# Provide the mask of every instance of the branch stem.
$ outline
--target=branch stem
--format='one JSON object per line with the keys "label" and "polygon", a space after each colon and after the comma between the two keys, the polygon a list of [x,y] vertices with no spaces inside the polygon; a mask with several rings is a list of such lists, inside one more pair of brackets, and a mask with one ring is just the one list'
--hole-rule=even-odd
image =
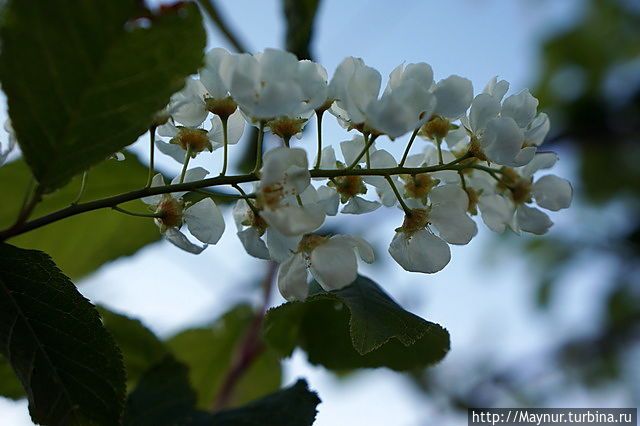
{"label": "branch stem", "polygon": [[[126,202],[150,196],[176,192],[190,191],[209,187],[238,184],[259,181],[259,176],[255,173],[241,175],[229,176],[219,176],[192,182],[186,182],[162,186],[145,188],[88,202],[75,204],[50,213],[32,220],[27,220],[41,197],[38,190],[14,225],[0,232],[0,242],[10,238],[75,215],[104,208],[110,208]],[[447,170],[458,171],[468,169],[475,169],[482,170],[493,175],[505,173],[501,170],[480,165],[466,163],[458,164],[469,158],[470,153],[447,164],[410,168],[405,167],[361,169],[357,168],[335,169],[313,169],[309,171],[310,177],[330,179],[345,176],[390,176],[403,174],[412,175]]]}
{"label": "branch stem", "polygon": [[322,152],[322,118],[325,111],[316,111],[317,127],[317,156],[316,163],[314,168],[318,169],[320,168]]}
{"label": "branch stem", "polygon": [[155,173],[154,168],[155,144],[155,140],[156,126],[152,125],[149,130],[150,138],[150,152],[149,169],[147,182],[145,187],[150,187],[152,182],[153,177]]}
{"label": "branch stem", "polygon": [[418,128],[414,130],[406,147],[403,155],[399,164],[400,167],[403,167],[408,157],[409,152],[416,137],[420,129],[421,128]]}
{"label": "branch stem", "polygon": [[411,216],[412,214],[411,210],[404,201],[393,181],[389,175],[388,174],[385,178],[391,187],[398,201],[402,207],[404,211],[407,216]]}
{"label": "branch stem", "polygon": [[223,135],[223,166],[220,175],[223,176],[226,174],[228,163],[228,118],[228,116],[220,117],[222,123]]}

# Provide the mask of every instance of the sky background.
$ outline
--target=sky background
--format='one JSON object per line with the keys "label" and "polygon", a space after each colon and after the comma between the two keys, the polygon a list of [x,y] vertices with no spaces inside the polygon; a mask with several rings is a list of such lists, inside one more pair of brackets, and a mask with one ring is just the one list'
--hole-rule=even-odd
{"label": "sky background", "polygon": [[[368,215],[329,220],[328,225],[340,223],[345,231],[362,236],[376,247],[377,263],[361,266],[360,271],[380,283],[404,308],[449,329],[453,348],[438,368],[454,382],[469,377],[465,368],[470,355],[490,358],[503,366],[513,366],[542,353],[566,336],[588,332],[595,299],[604,291],[601,278],[608,273],[607,259],[594,259],[578,271],[579,276],[566,278],[553,308],[542,315],[531,303],[534,280],[532,260],[499,241],[479,222],[479,234],[468,246],[452,246],[452,262],[441,272],[434,275],[412,274],[401,269],[385,252],[396,228],[403,221],[400,211],[382,208]],[[384,78],[400,63],[427,62],[433,67],[436,80],[456,73],[472,80],[476,94],[495,74],[511,83],[510,93],[517,93],[536,79],[539,41],[571,24],[582,12],[580,0],[513,1],[505,0],[396,1],[386,8],[387,2],[323,0],[317,17],[312,54],[331,74],[345,56],[362,57],[367,65],[377,68]],[[235,234],[230,211],[225,216],[228,229],[219,244],[194,257],[165,242],[154,244],[129,257],[110,263],[78,284],[81,292],[90,300],[142,320],[145,325],[164,338],[185,328],[205,325],[238,302],[248,300],[258,304],[259,293],[254,286],[266,269],[264,263],[245,254]],[[416,426],[430,424],[461,424],[465,419],[447,412],[415,390],[402,375],[383,369],[361,371],[344,380],[321,368],[308,365],[304,353],[297,352],[285,364],[284,386],[304,376],[322,399],[316,425],[323,426],[344,424]],[[252,52],[283,45],[285,27],[279,1],[218,1],[223,14]],[[595,397],[575,388],[557,406],[624,405],[624,397],[611,390]],[[0,398],[0,426],[31,425],[25,401],[15,402]],[[572,223],[590,212],[578,203],[570,210],[550,215],[556,223],[550,233],[572,232]],[[329,117],[325,118],[324,141],[336,144],[351,137]],[[570,152],[560,152],[561,161],[552,173],[571,179],[573,172]],[[219,155],[201,156],[192,164],[203,166],[215,174],[220,168]],[[161,155],[157,166],[166,173],[178,173],[180,165]],[[377,145],[400,156],[406,137],[395,142],[381,141]],[[295,146],[308,147],[315,156],[314,125],[310,124],[308,141],[293,142]],[[229,47],[214,28],[210,30],[209,47]],[[134,146],[141,158],[146,159],[147,139]],[[276,306],[284,301],[277,292],[272,299]],[[612,221],[621,220],[619,212],[610,211]],[[231,147],[230,156],[241,151]]]}

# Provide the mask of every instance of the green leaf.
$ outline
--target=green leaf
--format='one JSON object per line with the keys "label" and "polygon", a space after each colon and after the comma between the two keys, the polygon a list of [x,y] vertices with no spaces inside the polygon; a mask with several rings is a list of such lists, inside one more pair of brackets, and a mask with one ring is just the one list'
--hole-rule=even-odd
{"label": "green leaf", "polygon": [[316,407],[321,401],[315,392],[309,391],[305,380],[300,379],[292,386],[260,399],[242,407],[213,414],[209,420],[199,422],[197,426],[301,426],[308,426],[313,424],[317,412]]}
{"label": "green leaf", "polygon": [[[16,237],[11,240],[12,244],[22,247],[38,249],[50,254],[57,265],[71,278],[75,280],[91,273],[104,264],[119,257],[133,254],[141,248],[160,239],[161,235],[152,220],[125,215],[108,209],[103,209],[86,213],[65,219]],[[107,161],[91,169],[88,173],[87,187],[82,202],[118,194],[139,188],[146,182],[147,168],[132,154],[127,154],[125,161]],[[0,228],[6,228],[15,221],[31,175],[25,163],[19,160],[0,168],[0,182],[11,182],[11,185],[3,185],[0,195],[3,200],[3,207],[0,211]],[[62,189],[45,197],[43,202],[36,208],[33,218],[68,206],[78,196],[81,178],[77,176],[71,183]],[[130,210],[146,212],[147,207],[140,200],[124,204]]]}
{"label": "green leaf", "polygon": [[148,329],[138,320],[112,312],[103,307],[97,307],[103,323],[106,328],[112,335],[115,341],[122,353],[127,375],[127,385],[130,390],[136,385],[142,374],[154,365],[160,362],[167,355],[167,350],[164,344]]}
{"label": "green leaf", "polygon": [[[111,154],[132,143],[149,128],[154,114],[167,105],[170,95],[183,87],[185,77],[195,72],[201,64],[206,37],[199,11],[195,4],[186,2],[174,7],[164,8],[156,16],[142,9],[138,0],[115,0],[97,3],[93,0],[14,0],[7,3],[1,30],[0,79],[8,100],[9,114],[23,153],[38,182],[47,193],[63,186],[73,176],[106,158]],[[144,25],[135,19],[148,15]]]}
{"label": "green leaf", "polygon": [[449,333],[438,325],[427,321],[403,309],[396,303],[375,283],[367,278],[360,276],[352,284],[340,290],[325,293],[315,282],[310,295],[305,302],[286,303],[267,312],[264,326],[264,337],[268,344],[279,352],[281,356],[289,356],[297,345],[305,350],[311,363],[337,370],[382,366],[401,371],[425,367],[441,360],[449,349]]}
{"label": "green leaf", "polygon": [[24,390],[13,369],[4,357],[0,354],[0,396],[16,400],[26,396]]}
{"label": "green leaf", "polygon": [[195,393],[191,387],[189,381],[187,367],[180,363],[170,356],[166,356],[162,361],[145,372],[141,379],[137,388],[129,395],[126,406],[123,424],[127,426],[151,426],[174,425],[186,425],[193,424],[194,418],[200,418],[203,414],[196,411],[194,407],[196,399]]}
{"label": "green leaf", "polygon": [[[178,360],[188,365],[191,382],[198,395],[198,408],[208,409],[218,394],[228,371],[236,360],[238,347],[246,335],[254,318],[252,308],[246,305],[240,305],[228,312],[211,326],[207,328],[186,330],[167,341],[167,345]],[[281,368],[279,359],[271,350],[266,350],[255,357],[251,365],[237,384],[230,400],[230,406],[240,405],[265,395],[280,388],[281,378]]]}
{"label": "green leaf", "polygon": [[313,32],[314,21],[319,4],[319,0],[283,0],[283,9],[287,24],[286,37],[286,50],[295,54],[300,59],[312,59],[310,48]]}
{"label": "green leaf", "polygon": [[21,249],[5,244],[0,244],[0,351],[9,361],[24,387],[28,397],[30,414],[34,422],[46,424],[85,425],[116,425],[120,423],[125,394],[125,376],[120,353],[112,338],[102,325],[97,311],[76,289],[72,282],[62,274],[47,255],[38,251]]}
{"label": "green leaf", "polygon": [[168,357],[144,374],[137,388],[130,395],[127,403],[124,421],[125,426],[166,426],[171,425],[194,426],[307,426],[314,423],[316,412],[316,406],[321,402],[316,393],[309,391],[305,380],[300,380],[294,385],[235,409],[222,411],[212,414],[194,408],[196,396],[189,383],[189,376],[186,367],[172,358]]}

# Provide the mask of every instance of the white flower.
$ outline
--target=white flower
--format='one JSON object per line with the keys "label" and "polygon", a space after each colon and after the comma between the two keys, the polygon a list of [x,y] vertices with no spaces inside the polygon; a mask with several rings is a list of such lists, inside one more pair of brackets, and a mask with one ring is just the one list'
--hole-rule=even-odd
{"label": "white flower", "polygon": [[496,232],[503,232],[507,226],[515,232],[522,231],[538,234],[545,234],[553,223],[545,212],[527,204],[535,202],[539,207],[554,211],[570,207],[572,197],[572,187],[568,181],[553,175],[544,176],[534,182],[532,176],[538,170],[552,167],[558,158],[555,153],[541,153],[536,155],[530,163],[517,169],[506,169],[507,173],[504,178],[511,185],[511,189],[491,192],[485,190],[485,194],[479,197],[479,205],[483,220],[490,229]]}
{"label": "white flower", "polygon": [[[188,148],[191,148],[191,158],[195,157],[198,153],[205,150],[212,151],[224,146],[224,135],[222,122],[219,116],[214,115],[211,120],[211,128],[208,132],[204,129],[188,127],[176,126],[170,123],[166,123],[158,128],[158,135],[165,137],[170,137],[171,139],[169,143],[160,140],[156,140],[155,144],[161,152],[171,157],[180,163],[184,163]],[[227,141],[229,145],[237,144],[241,137],[244,131],[245,123],[244,119],[240,111],[236,111],[228,117],[227,130]]]}
{"label": "white flower", "polygon": [[380,91],[381,81],[381,76],[379,72],[373,68],[366,66],[361,58],[348,57],[342,61],[336,70],[330,84],[330,88],[336,99],[329,111],[336,116],[344,127],[354,127],[366,121],[366,111],[370,103],[376,100]]}
{"label": "white flower", "polygon": [[316,230],[323,224],[325,216],[324,209],[315,203],[307,203],[300,205],[300,195],[309,187],[310,181],[306,152],[301,149],[292,149],[284,147],[280,147],[267,152],[264,157],[264,164],[258,193],[262,216],[268,224],[287,236],[301,235]]}
{"label": "white flower", "polygon": [[[218,207],[210,198],[205,198],[190,206],[186,206],[181,198],[186,192],[178,192],[170,194],[156,195],[142,198],[142,201],[152,206],[155,214],[162,215],[154,220],[166,239],[183,250],[197,254],[206,248],[208,244],[216,244],[224,232],[225,226],[223,217]],[[185,175],[185,182],[202,180],[209,173],[201,168],[195,168],[187,171]],[[180,230],[183,223],[187,225],[188,230],[192,235],[205,244],[204,246],[199,246],[190,242]],[[156,174],[153,179],[151,187],[164,186],[164,180],[161,174]],[[178,178],[172,180],[172,184],[178,183]]]}
{"label": "white flower", "polygon": [[196,127],[203,123],[207,117],[208,113],[204,99],[207,92],[206,89],[199,80],[188,77],[184,88],[180,91],[174,94],[171,98],[165,113],[171,116],[177,122],[190,127]]}
{"label": "white flower", "polygon": [[298,117],[311,109],[307,106],[305,92],[301,86],[299,74],[299,64],[295,55],[284,51],[272,49],[267,49],[262,53],[254,55],[244,54],[235,56],[233,70],[222,78],[226,80],[233,98],[249,117],[255,121],[268,120],[281,116]]}
{"label": "white flower", "polygon": [[327,102],[331,102],[334,100],[329,98],[328,76],[326,70],[319,64],[309,60],[301,60],[298,64],[298,68],[297,79],[304,94],[304,102],[307,108],[314,111],[320,109],[324,109],[328,108]]}
{"label": "white flower", "polygon": [[357,264],[356,251],[364,262],[371,263],[375,260],[372,247],[364,240],[358,237],[347,235],[335,235],[329,238],[316,235],[305,235],[299,243],[298,250],[281,265],[278,275],[278,287],[283,297],[289,301],[303,300],[308,296],[307,268],[325,291],[341,289],[354,281],[357,276]]}
{"label": "white flower", "polygon": [[452,75],[438,82],[433,90],[433,93],[437,100],[434,114],[449,119],[455,119],[463,115],[469,107],[473,98],[473,87],[471,81],[465,78],[456,75]]}
{"label": "white flower", "polygon": [[436,236],[429,230],[425,228],[412,233],[397,232],[392,241],[389,248],[389,252],[395,261],[406,270],[411,272],[434,273],[440,271],[449,263],[451,255],[449,247],[446,242]]}
{"label": "white flower", "polygon": [[409,64],[405,69],[401,63],[391,74],[386,88],[380,100],[370,102],[366,109],[367,123],[370,127],[381,133],[386,134],[391,138],[396,138],[419,127],[429,119],[436,106],[436,98],[430,89],[433,84],[433,73],[431,67],[425,63]]}
{"label": "white flower", "polygon": [[462,121],[464,125],[472,134],[479,144],[471,149],[481,149],[479,157],[486,156],[488,160],[502,165],[513,166],[522,166],[528,164],[534,157],[537,148],[543,141],[549,129],[549,121],[547,115],[543,113],[536,115],[538,101],[526,90],[502,100],[509,86],[508,82],[494,78],[487,85],[484,91],[473,99],[468,117],[463,117]]}
{"label": "white flower", "polygon": [[[477,234],[477,227],[475,223],[467,214],[469,200],[466,192],[456,185],[445,185],[432,189],[429,193],[430,208],[413,208],[411,214],[406,216],[402,227],[398,228],[389,248],[389,253],[405,270],[415,272],[434,273],[444,268],[450,260],[450,250],[447,243],[465,245]],[[434,234],[430,227],[434,227],[438,231],[439,237]]]}

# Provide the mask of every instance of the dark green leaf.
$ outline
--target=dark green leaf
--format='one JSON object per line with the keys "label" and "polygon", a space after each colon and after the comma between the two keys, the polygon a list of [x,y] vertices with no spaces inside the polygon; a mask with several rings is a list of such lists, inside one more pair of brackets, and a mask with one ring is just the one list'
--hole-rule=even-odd
{"label": "dark green leaf", "polygon": [[25,389],[29,400],[29,409],[33,420],[38,423],[62,425],[116,425],[120,423],[125,394],[125,376],[121,355],[112,338],[102,325],[97,311],[76,289],[69,279],[62,274],[46,254],[32,250],[24,250],[5,244],[0,244],[0,352],[8,359]]}
{"label": "dark green leaf", "polygon": [[199,422],[197,426],[308,426],[313,424],[317,412],[316,407],[321,401],[315,392],[309,391],[305,380],[300,379],[292,386],[260,399],[242,407],[213,414],[209,420]]}
{"label": "dark green leaf", "polygon": [[123,424],[127,426],[152,426],[175,425],[186,425],[193,424],[195,417],[200,417],[203,413],[198,413],[194,408],[196,396],[189,383],[187,367],[177,361],[168,355],[162,361],[144,373],[138,386],[128,397]]}
{"label": "dark green leaf", "polygon": [[438,325],[427,321],[403,309],[397,304],[375,283],[367,278],[360,276],[350,285],[338,291],[325,292],[315,283],[310,296],[305,302],[286,303],[267,312],[264,328],[265,341],[283,356],[289,356],[297,345],[305,350],[311,363],[338,370],[383,366],[396,370],[406,370],[424,367],[441,360],[449,349],[449,333]]}
{"label": "dark green leaf", "polygon": [[235,409],[223,411],[212,414],[198,410],[194,407],[196,396],[189,383],[187,368],[182,364],[169,357],[143,375],[138,386],[128,399],[124,422],[124,426],[167,426],[171,425],[192,426],[309,426],[315,421],[316,406],[321,402],[316,393],[309,391],[305,380],[300,380],[294,385]]}
{"label": "dark green leaf", "polygon": [[310,46],[313,35],[314,20],[319,4],[319,0],[283,0],[283,7],[287,25],[286,36],[286,50],[295,54],[300,59],[313,59],[310,50]]}
{"label": "dark green leaf", "polygon": [[[228,312],[208,328],[187,330],[170,339],[167,344],[177,359],[188,366],[191,382],[198,395],[198,408],[208,409],[217,396],[226,375],[236,359],[238,346],[246,335],[254,316],[252,309],[246,305],[241,305]],[[230,406],[240,405],[279,389],[281,381],[281,366],[278,358],[271,350],[266,350],[258,355],[234,388],[234,392],[230,400]]]}
{"label": "dark green leaf", "polygon": [[12,399],[19,399],[26,396],[24,390],[13,369],[4,357],[0,354],[0,396]]}
{"label": "dark green leaf", "polygon": [[[195,72],[201,64],[206,37],[197,5],[185,2],[180,6],[162,9],[156,16],[140,8],[140,0],[125,0],[98,2],[91,0],[12,0],[6,7],[1,33],[0,79],[8,100],[9,113],[26,161],[46,192],[65,185],[72,176],[103,160],[116,151],[132,143],[150,127],[153,115],[167,104],[170,95],[182,87],[186,76]],[[134,19],[146,15],[150,16],[144,26]]]}
{"label": "dark green leaf", "polygon": [[130,389],[135,386],[142,374],[154,365],[160,362],[166,354],[167,350],[164,344],[149,330],[138,320],[112,312],[102,307],[97,307],[104,325],[112,335],[122,353],[127,375],[127,384]]}
{"label": "dark green leaf", "polygon": [[[144,246],[160,239],[160,232],[150,219],[133,217],[109,210],[103,209],[68,218],[13,238],[11,243],[21,247],[38,249],[50,254],[58,266],[70,277],[75,280],[92,272],[104,264],[121,256],[131,255]],[[107,161],[89,170],[86,191],[81,201],[87,201],[126,192],[143,186],[147,177],[147,168],[132,154],[127,154],[125,161]],[[17,161],[0,168],[0,182],[11,182],[11,185],[3,185],[0,195],[3,200],[3,207],[0,211],[0,228],[6,228],[15,221],[30,178],[30,172],[23,161]],[[56,192],[47,196],[34,212],[34,218],[67,206],[78,196],[81,178],[76,176],[71,184]],[[130,210],[146,212],[146,205],[139,200],[124,205]]]}

